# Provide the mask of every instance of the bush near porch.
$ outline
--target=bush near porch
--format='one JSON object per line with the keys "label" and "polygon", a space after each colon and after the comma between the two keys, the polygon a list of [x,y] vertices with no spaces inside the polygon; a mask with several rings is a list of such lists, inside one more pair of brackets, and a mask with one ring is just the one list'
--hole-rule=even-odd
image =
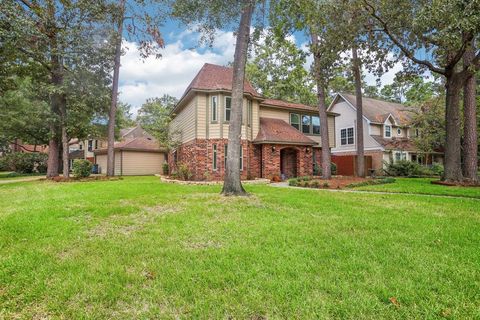
{"label": "bush near porch", "polygon": [[340,176],[332,177],[332,179],[327,180],[315,177],[305,176],[307,177],[302,177],[290,179],[288,181],[289,186],[300,187],[313,188],[336,189],[351,188],[363,186],[391,183],[395,182],[395,179],[390,177],[376,178],[364,178],[344,176]]}

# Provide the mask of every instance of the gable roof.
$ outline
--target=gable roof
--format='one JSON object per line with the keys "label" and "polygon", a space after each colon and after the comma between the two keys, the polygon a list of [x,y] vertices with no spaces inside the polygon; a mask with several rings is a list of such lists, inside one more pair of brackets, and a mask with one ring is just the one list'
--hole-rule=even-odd
{"label": "gable roof", "polygon": [[[299,103],[295,103],[282,100],[274,99],[264,99],[260,104],[261,106],[274,107],[282,108],[287,109],[294,109],[304,111],[314,112],[317,113],[318,111],[318,107],[303,104]],[[327,112],[328,115],[338,116],[339,114],[331,112]]]}
{"label": "gable roof", "polygon": [[310,145],[316,145],[317,143],[284,121],[280,119],[268,118],[260,117],[260,128],[256,138],[253,142],[258,144],[265,143],[282,143],[287,144]]}
{"label": "gable roof", "polygon": [[[138,138],[133,138],[125,140],[120,142],[116,142],[114,145],[114,151],[123,150],[132,151],[155,152],[166,152],[166,150],[160,146],[156,140],[146,137],[136,137]],[[101,149],[94,150],[94,154],[105,154],[107,151],[106,147]]]}
{"label": "gable roof", "polygon": [[405,138],[385,138],[381,136],[377,135],[371,135],[374,139],[377,142],[386,150],[396,150],[411,151],[415,152],[419,150],[418,149],[415,144],[411,139]]}
{"label": "gable roof", "polygon": [[[362,97],[363,109],[363,114],[370,122],[379,123],[384,123],[388,118],[391,115],[397,124],[402,126],[409,125],[413,115],[412,108],[407,107],[402,104],[375,99],[370,98]],[[345,93],[339,93],[335,99],[336,101],[338,97],[342,98],[346,101],[354,108],[356,104],[356,96],[351,94]]]}
{"label": "gable roof", "polygon": [[[233,68],[206,63],[205,63],[185,91],[182,97],[186,95],[189,91],[193,89],[200,90],[225,90],[232,91]],[[253,87],[248,80],[244,80],[244,92],[251,94],[253,96],[260,96]]]}

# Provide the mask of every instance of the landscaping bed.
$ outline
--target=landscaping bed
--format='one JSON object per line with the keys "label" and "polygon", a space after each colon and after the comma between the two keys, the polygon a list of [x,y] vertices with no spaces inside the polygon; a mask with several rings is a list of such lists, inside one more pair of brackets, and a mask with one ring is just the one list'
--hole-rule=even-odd
{"label": "landscaping bed", "polygon": [[302,177],[290,179],[288,182],[290,186],[311,188],[334,189],[354,188],[355,187],[373,185],[391,183],[396,180],[392,178],[365,178],[346,176],[335,176],[331,178],[333,179],[327,180],[315,177]]}

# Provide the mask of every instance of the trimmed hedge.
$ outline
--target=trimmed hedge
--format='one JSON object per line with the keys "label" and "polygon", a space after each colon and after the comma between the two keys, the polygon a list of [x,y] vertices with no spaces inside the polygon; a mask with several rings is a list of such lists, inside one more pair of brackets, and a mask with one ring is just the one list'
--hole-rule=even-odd
{"label": "trimmed hedge", "polygon": [[401,161],[391,162],[393,163],[385,162],[386,167],[384,170],[387,175],[392,176],[416,177],[427,176],[439,176],[443,175],[444,170],[443,166],[439,164],[435,164],[430,167],[424,166],[417,163],[405,160],[399,160]]}
{"label": "trimmed hedge", "polygon": [[73,175],[77,178],[84,178],[89,177],[92,171],[93,165],[90,161],[82,159],[75,159],[73,163],[72,172],[73,170]]}
{"label": "trimmed hedge", "polygon": [[346,188],[352,188],[365,186],[374,185],[386,184],[393,183],[396,181],[395,179],[391,177],[386,177],[388,178],[375,179],[367,180],[362,182],[354,183],[347,185]]}

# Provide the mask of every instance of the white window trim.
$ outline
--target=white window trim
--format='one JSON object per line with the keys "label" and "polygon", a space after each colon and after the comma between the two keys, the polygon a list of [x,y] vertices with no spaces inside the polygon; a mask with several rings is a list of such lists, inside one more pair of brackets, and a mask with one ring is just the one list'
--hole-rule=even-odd
{"label": "white window trim", "polygon": [[213,153],[212,166],[213,171],[217,171],[218,169],[218,150],[217,144],[213,144],[212,149]]}
{"label": "white window trim", "polygon": [[[355,135],[356,131],[355,126],[350,126],[348,127],[340,128],[339,135],[340,142],[340,146],[350,146],[355,145]],[[353,130],[353,143],[349,144],[348,141],[348,129],[349,129],[352,128]],[[342,130],[346,130],[346,138],[347,142],[346,144],[342,144],[341,141],[342,140],[341,136],[341,132]]]}
{"label": "white window trim", "polygon": [[[390,125],[388,124],[384,124],[384,128],[383,132],[384,138],[386,138],[391,139],[392,137],[392,131],[393,129],[391,123]],[[388,136],[386,135],[387,131],[387,127],[390,127],[390,136]]]}
{"label": "white window trim", "polygon": [[289,114],[289,121],[291,126],[293,127],[292,123],[291,119],[292,121],[292,115],[297,115],[298,119],[298,123],[296,124],[300,127],[297,129],[296,127],[295,130],[296,128],[299,132],[301,129],[301,114],[296,113],[292,112],[290,113]]}
{"label": "white window trim", "polygon": [[224,119],[223,117],[224,122],[228,122],[231,120],[229,119],[228,121],[226,116],[227,112],[227,104],[226,102],[228,98],[229,98],[231,102],[230,105],[230,117],[231,119],[232,107],[232,103],[231,96],[225,96],[224,99]]}
{"label": "white window trim", "polygon": [[402,133],[402,129],[398,127],[397,129],[396,127],[397,131],[396,129],[397,133],[397,136],[401,136],[403,132]]}
{"label": "white window trim", "polygon": [[[211,106],[210,105],[211,116],[211,122],[218,122],[218,96],[211,96],[211,102],[210,100]],[[215,112],[213,112],[213,106],[214,106],[213,102],[214,98],[216,101]]]}

